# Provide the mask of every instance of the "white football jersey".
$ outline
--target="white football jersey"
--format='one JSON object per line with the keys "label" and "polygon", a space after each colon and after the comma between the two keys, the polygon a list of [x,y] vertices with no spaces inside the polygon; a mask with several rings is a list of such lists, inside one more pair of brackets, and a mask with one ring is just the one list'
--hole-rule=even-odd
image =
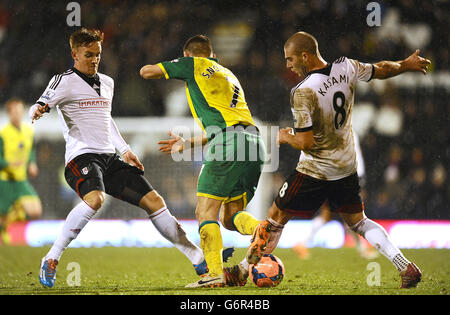
{"label": "white football jersey", "polygon": [[[65,158],[66,164],[77,156],[86,153],[116,153],[111,134],[111,129],[115,126],[111,116],[111,110],[114,88],[114,80],[106,75],[99,73],[93,78],[88,78],[74,68],[63,73],[53,76],[43,94],[36,103],[41,104],[48,104],[50,108],[56,107],[62,125],[64,138],[66,142],[66,149]],[[94,80],[88,83],[88,80]]]}
{"label": "white football jersey", "polygon": [[294,120],[294,125],[296,132],[313,130],[314,138],[314,146],[309,150],[303,150],[296,169],[301,172],[315,178],[325,180],[337,180],[353,174],[357,171],[357,165],[352,125],[352,114],[355,88],[357,80],[368,81],[372,78],[374,70],[373,65],[359,62],[345,57],[341,57],[324,68],[310,72],[291,92],[291,103]]}

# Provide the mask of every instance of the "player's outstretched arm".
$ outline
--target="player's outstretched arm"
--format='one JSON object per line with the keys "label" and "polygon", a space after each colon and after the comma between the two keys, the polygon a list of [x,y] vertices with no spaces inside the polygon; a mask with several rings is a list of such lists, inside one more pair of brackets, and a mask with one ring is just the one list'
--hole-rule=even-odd
{"label": "player's outstretched arm", "polygon": [[140,74],[142,78],[147,79],[159,79],[164,78],[164,74],[162,70],[158,65],[153,65],[149,64],[144,66],[140,69]]}
{"label": "player's outstretched arm", "polygon": [[421,72],[426,75],[427,69],[431,62],[429,59],[424,58],[419,55],[420,50],[416,50],[415,52],[405,59],[400,61],[382,61],[374,64],[374,73],[373,78],[378,79],[387,79],[396,76],[405,72]]}
{"label": "player's outstretched arm", "polygon": [[169,133],[170,139],[158,141],[159,146],[160,144],[159,152],[170,154],[174,153],[181,152],[187,148],[192,148],[197,145],[205,145],[207,142],[207,137],[203,134],[198,137],[193,137],[188,140],[185,139],[180,136],[176,135],[171,131]]}

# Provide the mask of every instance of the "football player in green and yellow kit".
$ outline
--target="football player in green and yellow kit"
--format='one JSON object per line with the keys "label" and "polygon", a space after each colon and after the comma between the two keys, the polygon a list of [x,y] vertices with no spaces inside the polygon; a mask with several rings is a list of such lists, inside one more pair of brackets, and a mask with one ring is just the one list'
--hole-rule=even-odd
{"label": "football player in green and yellow kit", "polygon": [[242,87],[234,74],[228,69],[219,64],[213,52],[210,40],[205,35],[197,35],[189,39],[185,44],[183,50],[184,57],[169,61],[144,66],[139,72],[144,79],[179,79],[185,82],[188,102],[193,116],[204,132],[201,138],[184,139],[171,133],[172,139],[160,141],[160,151],[170,154],[200,144],[208,144],[208,148],[198,180],[196,216],[199,222],[200,244],[209,268],[209,274],[187,287],[219,287],[227,284],[227,270],[223,271],[222,254],[223,244],[218,221],[218,217],[225,228],[237,231],[244,235],[251,235],[259,223],[252,215],[244,211],[248,202],[252,199],[258,183],[266,153],[264,144],[247,105]]}
{"label": "football player in green and yellow kit", "polygon": [[28,176],[35,177],[38,175],[38,168],[36,162],[33,141],[34,132],[31,126],[22,122],[25,109],[23,101],[19,99],[14,98],[7,101],[5,105],[10,121],[0,129],[0,232],[2,237],[3,243],[9,244],[9,238],[6,232],[7,225],[15,221],[22,221],[28,219],[35,219],[41,216],[42,212],[42,208],[40,200],[36,192],[28,181]]}

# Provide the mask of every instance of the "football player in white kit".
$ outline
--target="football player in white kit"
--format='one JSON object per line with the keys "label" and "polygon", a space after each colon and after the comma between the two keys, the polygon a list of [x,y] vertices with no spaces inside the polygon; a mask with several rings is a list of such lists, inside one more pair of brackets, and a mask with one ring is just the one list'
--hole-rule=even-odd
{"label": "football player in white kit", "polygon": [[[143,175],[144,167],[121,136],[111,116],[111,107],[114,89],[114,82],[112,78],[97,72],[102,50],[103,35],[102,31],[82,28],[70,36],[71,53],[75,65],[69,70],[53,77],[44,93],[30,110],[30,116],[34,122],[51,109],[56,108],[60,118],[66,143],[65,161],[66,161],[65,177],[69,185],[75,190],[82,200],[68,215],[61,232],[48,253],[41,261],[40,281],[44,286],[53,287],[55,283],[56,267],[63,252],[72,240],[76,238],[85,225],[93,218],[105,200],[105,193],[144,209],[158,231],[188,257],[199,275],[207,273],[207,266],[201,249],[191,242],[176,219],[167,208],[164,200],[152,187]],[[122,155],[123,161],[116,153],[116,149]]]}
{"label": "football player in white kit", "polygon": [[385,229],[365,216],[357,173],[357,166],[354,141],[351,121],[355,89],[357,81],[368,81],[372,79],[386,79],[407,72],[419,71],[425,74],[430,61],[419,56],[418,50],[402,61],[383,61],[373,64],[362,63],[343,56],[332,63],[328,63],[321,57],[316,39],[308,33],[298,31],[285,42],[284,50],[287,67],[304,79],[293,88],[291,94],[291,103],[294,120],[294,128],[281,129],[278,136],[280,144],[288,144],[302,152],[296,169],[282,186],[277,197],[269,210],[267,219],[262,222],[255,231],[245,259],[238,265],[227,269],[229,285],[243,285],[248,274],[248,264],[255,264],[261,259],[262,255],[270,253],[275,249],[285,224],[294,216],[310,218],[324,202],[328,201],[331,211],[338,212],[351,229],[362,236],[382,254],[390,260],[399,271],[402,281],[401,288],[415,287],[421,279],[421,273],[417,266],[406,259],[399,249],[392,243]]}

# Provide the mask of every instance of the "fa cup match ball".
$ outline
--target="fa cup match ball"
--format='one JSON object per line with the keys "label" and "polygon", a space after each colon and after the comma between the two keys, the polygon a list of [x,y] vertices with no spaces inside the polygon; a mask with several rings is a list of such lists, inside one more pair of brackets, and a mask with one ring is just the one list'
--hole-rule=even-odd
{"label": "fa cup match ball", "polygon": [[280,284],[284,276],[285,271],[284,266],[280,258],[271,254],[265,254],[257,264],[249,266],[249,274],[252,281],[256,286],[261,287],[274,287]]}

